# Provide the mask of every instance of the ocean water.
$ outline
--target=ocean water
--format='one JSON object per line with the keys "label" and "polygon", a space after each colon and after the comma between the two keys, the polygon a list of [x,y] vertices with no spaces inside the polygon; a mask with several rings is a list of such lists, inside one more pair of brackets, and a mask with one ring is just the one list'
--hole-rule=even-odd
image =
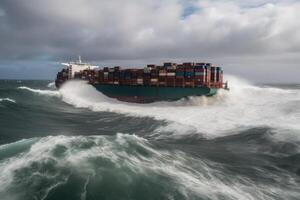
{"label": "ocean water", "polygon": [[281,85],[253,84],[235,77],[228,77],[231,91],[219,91],[215,97],[193,97],[173,102],[158,102],[150,104],[137,104],[120,102],[106,97],[84,82],[69,82],[58,91],[52,81],[0,81],[0,200],[68,199],[72,200],[117,199],[129,200],[166,199],[175,200],[192,199],[300,199],[300,84]]}

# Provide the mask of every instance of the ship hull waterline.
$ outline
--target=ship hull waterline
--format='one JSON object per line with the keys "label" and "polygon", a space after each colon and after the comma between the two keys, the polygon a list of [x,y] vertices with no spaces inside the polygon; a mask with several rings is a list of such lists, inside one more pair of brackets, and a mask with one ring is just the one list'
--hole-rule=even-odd
{"label": "ship hull waterline", "polygon": [[149,103],[159,101],[174,101],[178,100],[192,96],[212,96],[216,94],[218,89],[217,88],[199,87],[190,88],[188,87],[182,88],[184,87],[165,87],[134,85],[136,86],[128,85],[116,85],[96,84],[92,84],[96,89],[96,90],[111,98],[117,99],[121,101],[137,103]]}
{"label": "ship hull waterline", "polygon": [[[197,87],[178,87],[156,86],[129,85],[121,85],[99,84],[91,84],[95,89],[103,94],[108,97],[120,100],[121,101],[137,103],[150,103],[158,101],[175,101],[193,96],[212,96],[216,94],[219,88]],[[56,87],[59,88],[65,83],[63,82],[60,83],[56,82]]]}

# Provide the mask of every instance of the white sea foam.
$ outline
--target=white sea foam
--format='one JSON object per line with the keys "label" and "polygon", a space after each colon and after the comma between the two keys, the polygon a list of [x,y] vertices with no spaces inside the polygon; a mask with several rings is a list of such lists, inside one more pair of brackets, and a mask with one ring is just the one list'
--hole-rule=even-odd
{"label": "white sea foam", "polygon": [[[265,186],[238,175],[233,176],[223,172],[223,166],[204,159],[194,159],[179,150],[171,151],[154,149],[148,141],[135,135],[128,135],[119,133],[115,136],[51,136],[43,138],[37,141],[31,146],[30,150],[0,162],[0,182],[1,186],[0,191],[1,197],[11,197],[10,188],[19,187],[16,191],[22,192],[26,187],[30,187],[35,185],[35,181],[39,183],[46,179],[48,184],[43,186],[33,197],[37,199],[46,198],[49,192],[64,183],[68,182],[69,174],[65,172],[68,168],[70,172],[74,171],[86,180],[82,186],[84,189],[80,195],[84,199],[87,183],[98,173],[105,173],[105,170],[98,170],[109,166],[110,170],[117,170],[122,169],[123,174],[133,179],[138,176],[143,176],[150,179],[154,176],[162,176],[168,179],[170,184],[170,191],[175,190],[189,199],[195,197],[206,199],[218,199],[221,197],[231,199],[272,199],[272,195],[280,195],[283,197],[287,195],[292,195],[282,189],[270,186]],[[283,177],[285,182],[293,185],[297,184],[292,182],[293,177]],[[270,178],[281,180],[276,174],[269,174],[265,173],[264,175]],[[50,165],[52,170],[48,171],[42,170],[44,166]],[[64,151],[57,155],[54,153],[63,146]],[[96,165],[102,162],[111,164],[109,165]],[[40,173],[40,169],[33,166],[40,166],[43,173]],[[29,193],[30,192],[32,188],[28,188]],[[26,182],[31,183],[27,186]],[[140,152],[146,152],[145,155]]]}
{"label": "white sea foam", "polygon": [[0,98],[0,102],[7,101],[8,102],[15,103],[17,102],[13,99],[9,98]]}
{"label": "white sea foam", "polygon": [[55,96],[59,97],[60,95],[61,94],[57,91],[51,90],[47,90],[35,89],[28,87],[24,86],[20,86],[20,87],[17,88],[19,89],[26,90],[40,95]]}
{"label": "white sea foam", "polygon": [[51,82],[46,86],[50,88],[55,88],[55,82]]}
{"label": "white sea foam", "polygon": [[221,90],[213,97],[192,97],[186,100],[181,100],[174,102],[158,102],[150,104],[137,104],[121,102],[107,97],[96,91],[96,89],[86,83],[78,81],[66,83],[59,91],[64,101],[77,107],[81,107],[90,109],[94,111],[107,111],[140,117],[152,117],[158,120],[164,120],[169,123],[167,127],[160,127],[156,132],[166,132],[171,126],[175,133],[173,134],[182,134],[195,130],[207,137],[216,137],[228,134],[234,134],[236,130],[259,126],[267,126],[281,128],[300,129],[300,107],[298,105],[300,101],[300,90],[291,90],[268,87],[260,87],[249,84],[248,82],[232,76],[225,77],[229,81],[230,87],[230,91]]}

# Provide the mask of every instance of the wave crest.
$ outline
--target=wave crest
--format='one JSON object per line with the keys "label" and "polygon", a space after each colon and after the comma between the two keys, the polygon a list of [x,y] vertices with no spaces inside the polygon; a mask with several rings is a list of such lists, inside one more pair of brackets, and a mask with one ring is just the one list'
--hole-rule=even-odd
{"label": "wave crest", "polygon": [[[46,198],[50,192],[58,196],[61,191],[61,187],[76,188],[68,197],[74,199],[90,194],[98,200],[104,193],[109,200],[111,193],[120,198],[128,197],[128,191],[136,190],[149,191],[157,191],[146,195],[151,199],[200,199],[218,199],[218,197],[233,199],[268,199],[274,195],[292,196],[293,194],[285,193],[283,189],[269,186],[265,187],[239,175],[233,176],[223,173],[223,166],[202,158],[195,159],[178,150],[169,150],[153,148],[152,144],[147,140],[134,135],[120,134],[113,136],[52,136],[28,141],[24,140],[0,148],[0,153],[10,147],[22,144],[27,147],[21,152],[3,160],[0,164],[0,181],[1,185],[0,192],[2,199],[10,199],[14,197],[18,199],[26,199],[25,197],[40,199]],[[130,199],[140,199],[138,193],[131,193]],[[276,180],[277,175],[264,173],[264,175]]]}
{"label": "wave crest", "polygon": [[8,102],[15,103],[17,102],[13,99],[9,98],[0,98],[0,102],[7,101]]}
{"label": "wave crest", "polygon": [[[212,138],[229,134],[234,134],[236,129],[246,129],[250,127],[267,126],[281,128],[288,128],[300,130],[300,107],[294,107],[295,103],[300,101],[300,90],[290,90],[268,87],[260,87],[252,85],[235,77],[228,77],[230,85],[230,91],[220,90],[214,97],[192,97],[174,102],[159,102],[148,104],[140,104],[126,103],[111,99],[98,92],[95,88],[83,82],[78,81],[74,82],[67,82],[59,91],[62,97],[63,101],[77,107],[87,108],[94,111],[106,111],[139,117],[152,117],[158,120],[164,120],[177,127],[177,132],[183,134],[190,126],[189,130],[194,129],[206,137]],[[156,131],[163,133],[164,129],[161,128]],[[293,111],[289,111],[292,106]]]}
{"label": "wave crest", "polygon": [[60,95],[61,94],[57,91],[51,90],[47,90],[35,89],[25,86],[22,86],[18,87],[18,89],[25,90],[41,95],[54,96],[59,97]]}
{"label": "wave crest", "polygon": [[52,82],[48,83],[47,87],[51,88],[55,88],[55,82]]}

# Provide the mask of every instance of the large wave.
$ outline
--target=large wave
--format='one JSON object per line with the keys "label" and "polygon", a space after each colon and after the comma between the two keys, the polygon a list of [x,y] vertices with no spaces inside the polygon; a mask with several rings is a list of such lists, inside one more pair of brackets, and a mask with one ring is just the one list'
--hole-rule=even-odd
{"label": "large wave", "polygon": [[94,111],[107,111],[140,117],[152,117],[158,120],[164,120],[168,122],[168,126],[160,127],[157,131],[158,133],[165,132],[170,132],[177,134],[183,134],[196,131],[208,137],[214,137],[234,133],[238,129],[246,129],[250,127],[265,126],[279,128],[300,129],[300,91],[267,87],[260,87],[252,85],[243,80],[231,76],[227,77],[230,83],[230,91],[221,90],[213,97],[193,97],[174,102],[160,102],[149,104],[134,104],[121,102],[107,97],[98,92],[95,88],[83,82],[77,81],[67,83],[59,90],[62,100],[77,107],[81,107],[90,109]]}
{"label": "large wave", "polygon": [[[0,191],[1,199],[45,199],[50,196],[55,199],[63,199],[65,194],[70,199],[143,199],[142,197],[149,199],[249,199],[271,199],[275,196],[288,197],[295,197],[297,193],[290,192],[280,187],[258,183],[246,177],[226,173],[222,165],[200,158],[195,159],[178,150],[159,149],[144,139],[134,135],[119,134],[112,136],[52,136],[41,138],[34,138],[0,146],[0,153],[1,157],[0,168],[1,172],[0,177],[1,186]],[[271,181],[289,184],[291,188],[297,186],[292,177],[286,176],[282,178],[274,174],[257,170],[258,176],[260,172]],[[11,154],[6,158],[7,152]],[[15,148],[20,146],[24,148]]]}
{"label": "large wave", "polygon": [[[299,178],[300,170],[298,166],[300,141],[299,133],[300,93],[299,89],[282,89],[264,86],[260,87],[234,77],[229,77],[231,91],[220,90],[214,97],[193,97],[173,102],[159,102],[148,104],[125,103],[105,96],[83,81],[68,82],[59,90],[37,89],[23,86],[16,92],[22,97],[32,93],[28,99],[30,106],[33,96],[33,102],[38,104],[42,112],[50,108],[67,108],[67,114],[57,119],[57,123],[49,122],[56,128],[49,134],[65,134],[57,136],[39,137],[21,140],[10,144],[0,145],[0,195],[3,200],[20,199],[172,199],[297,199],[299,195]],[[150,121],[154,128],[139,135],[140,124],[132,130],[118,128],[137,122],[141,123]],[[105,118],[117,115],[117,120],[107,124],[100,122],[98,118]],[[92,123],[85,123],[96,118],[98,131],[90,132],[93,127]],[[82,109],[75,109],[71,106],[90,109],[95,112],[86,112]],[[210,139],[195,140],[194,134]],[[25,137],[34,137],[38,135],[22,134],[18,139]],[[49,121],[42,121],[41,133]],[[49,113],[55,118],[60,109]],[[70,136],[78,134],[85,135],[98,134],[95,136]],[[165,121],[160,124],[147,118]],[[68,131],[63,133],[64,127],[73,127]],[[107,134],[101,130],[109,130],[111,135],[98,135]],[[17,95],[12,97],[22,104]],[[69,119],[73,119],[71,125],[67,124]],[[78,132],[72,131],[82,125]],[[101,113],[107,111],[120,114]],[[153,134],[153,138],[143,134]],[[168,137],[160,141],[160,137]],[[117,131],[131,134],[116,133]],[[76,125],[82,120],[82,124]]]}
{"label": "large wave", "polygon": [[203,137],[212,138],[236,133],[240,130],[256,127],[265,126],[278,129],[289,129],[300,130],[300,89],[283,89],[271,87],[261,87],[251,84],[246,81],[233,76],[227,76],[230,84],[230,91],[220,90],[217,95],[210,97],[192,97],[173,102],[159,102],[148,104],[144,104],[126,103],[107,97],[99,92],[93,87],[85,82],[81,81],[72,81],[65,83],[59,91],[55,90],[46,90],[34,89],[23,86],[18,89],[27,90],[40,95],[53,96],[61,98],[65,102],[79,108],[87,108],[93,111],[108,111],[138,117],[151,117],[157,120],[164,120],[168,124],[158,128],[153,134],[159,137],[163,137],[167,135],[161,133],[169,133],[176,136],[185,135],[189,133],[200,133]]}
{"label": "large wave", "polygon": [[18,89],[25,90],[41,95],[55,96],[59,97],[57,96],[60,96],[60,93],[58,91],[52,90],[47,90],[35,89],[28,87],[24,86],[20,86],[19,88],[18,86]]}
{"label": "large wave", "polygon": [[13,99],[9,98],[0,98],[0,102],[5,102],[3,101],[14,103],[15,103],[17,102]]}

